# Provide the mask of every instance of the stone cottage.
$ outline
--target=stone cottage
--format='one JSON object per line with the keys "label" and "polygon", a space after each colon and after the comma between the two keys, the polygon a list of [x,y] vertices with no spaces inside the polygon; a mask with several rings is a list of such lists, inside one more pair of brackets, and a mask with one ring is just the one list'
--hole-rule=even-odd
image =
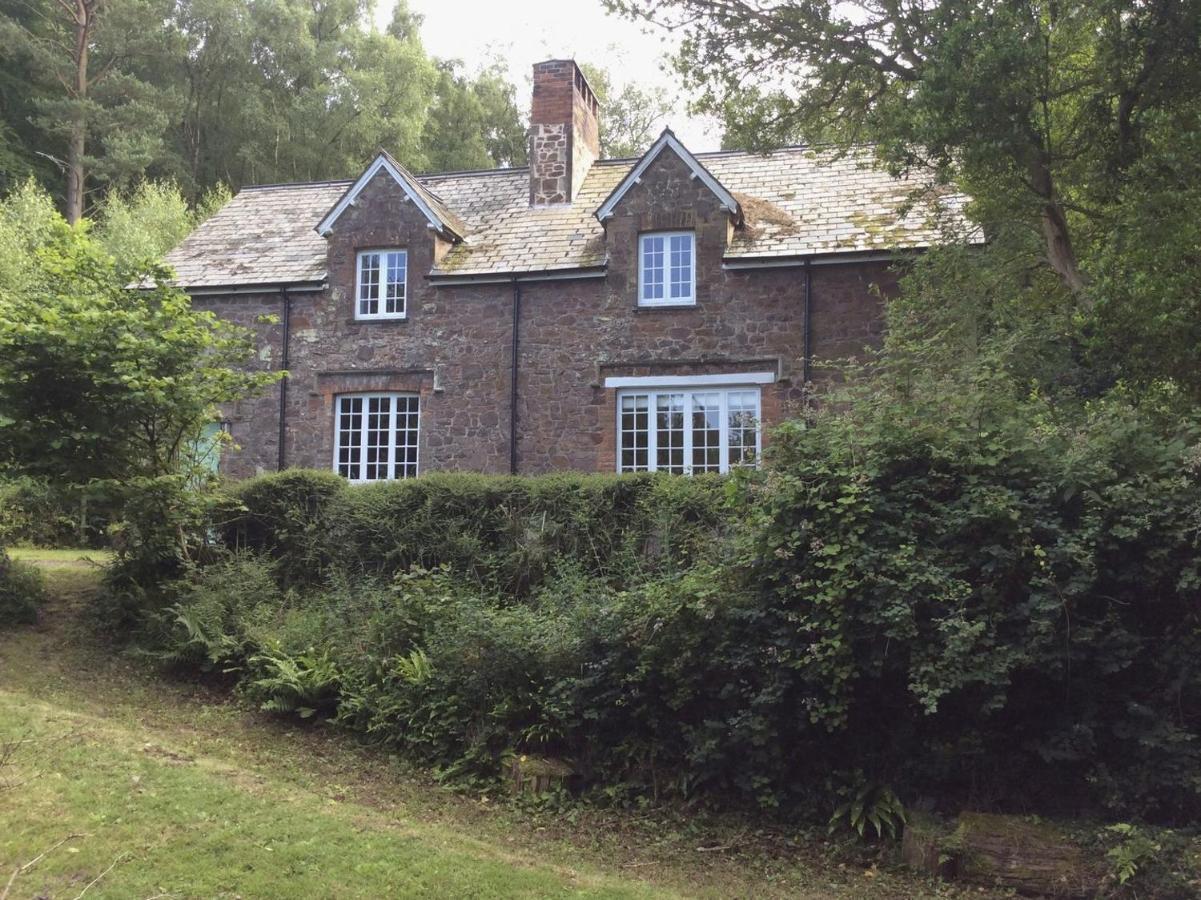
{"label": "stone cottage", "polygon": [[852,356],[880,338],[882,303],[897,290],[890,262],[939,239],[938,220],[957,219],[963,198],[931,192],[914,204],[915,185],[871,166],[869,153],[840,156],[797,148],[761,155],[743,152],[691,153],[668,129],[640,159],[600,159],[601,109],[580,69],[569,59],[535,64],[528,168],[415,175],[384,151],[354,180],[247,187],[167,257],[196,305],[257,330],[260,365],[289,373],[268,395],[238,404],[225,413],[233,441],[220,466],[236,477],[292,466],[329,467],[355,482],[406,477],[433,470],[538,473],[554,470],[699,472],[756,464],[770,427],[799,403],[815,373],[812,360]]}

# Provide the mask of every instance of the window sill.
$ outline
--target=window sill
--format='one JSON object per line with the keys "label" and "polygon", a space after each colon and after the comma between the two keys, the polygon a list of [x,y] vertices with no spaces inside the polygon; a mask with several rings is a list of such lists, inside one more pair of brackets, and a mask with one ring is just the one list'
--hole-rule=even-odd
{"label": "window sill", "polygon": [[699,304],[693,302],[686,304],[676,304],[646,305],[636,304],[633,308],[635,313],[644,314],[656,314],[677,312],[682,311],[695,310],[699,308]]}
{"label": "window sill", "polygon": [[350,318],[346,320],[346,324],[353,325],[386,325],[395,326],[407,324],[410,320],[407,316],[404,317],[372,318]]}

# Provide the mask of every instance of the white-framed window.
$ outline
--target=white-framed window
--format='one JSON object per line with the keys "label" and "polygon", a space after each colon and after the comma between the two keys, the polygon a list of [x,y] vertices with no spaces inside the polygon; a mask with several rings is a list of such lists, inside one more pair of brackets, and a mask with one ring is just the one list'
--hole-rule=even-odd
{"label": "white-framed window", "polygon": [[337,395],[335,413],[334,471],[353,482],[364,482],[415,477],[418,473],[419,399],[415,394],[393,393],[363,393]]}
{"label": "white-framed window", "polygon": [[405,318],[406,311],[407,250],[362,250],[357,256],[356,301],[355,318],[362,319]]}
{"label": "white-framed window", "polygon": [[691,305],[695,303],[695,235],[691,232],[657,232],[639,235],[639,305],[649,306]]}
{"label": "white-framed window", "polygon": [[758,387],[716,387],[700,385],[692,388],[630,389],[619,391],[617,396],[618,472],[661,471],[682,474],[710,471],[727,472],[732,468],[757,465],[760,454],[760,391]]}

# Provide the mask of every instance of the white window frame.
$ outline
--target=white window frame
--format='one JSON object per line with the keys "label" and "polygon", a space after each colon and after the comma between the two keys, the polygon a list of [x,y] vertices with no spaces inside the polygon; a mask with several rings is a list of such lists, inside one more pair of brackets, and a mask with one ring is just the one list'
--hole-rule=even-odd
{"label": "white window frame", "polygon": [[[359,321],[407,319],[408,299],[407,281],[408,269],[407,249],[394,247],[388,248],[371,248],[358,251],[356,255],[356,267],[354,301],[354,318]],[[385,312],[387,285],[386,278],[388,254],[399,254],[404,260],[404,277],[401,282],[402,292],[401,303],[402,309],[398,312]],[[363,313],[361,307],[363,300],[362,293],[363,259],[376,254],[380,259],[377,305],[378,313]]]}
{"label": "white window frame", "polygon": [[[420,443],[422,408],[420,395],[414,392],[348,392],[334,396],[333,420],[333,471],[341,476],[340,448],[343,431],[341,425],[343,399],[359,399],[363,400],[362,421],[359,427],[359,455],[358,470],[360,474],[365,472],[367,464],[366,459],[368,423],[367,403],[372,399],[389,399],[388,456],[386,466],[389,476],[383,479],[355,478],[344,476],[352,484],[366,484],[415,477],[420,474]],[[396,476],[397,460],[397,422],[398,400],[410,398],[417,400],[416,441],[412,475]]]}
{"label": "white window frame", "polygon": [[[684,383],[669,379],[662,379],[656,382],[620,388],[616,392],[616,441],[616,472],[621,473],[639,471],[658,472],[658,429],[656,425],[657,399],[660,395],[685,394],[683,441],[683,474],[693,475],[694,429],[692,425],[692,394],[717,394],[719,398],[719,472],[725,474],[731,470],[729,459],[729,394],[747,392],[754,394],[757,414],[754,432],[754,455],[751,467],[759,468],[762,450],[762,391],[759,383],[747,381],[731,383],[721,376],[722,381],[706,382],[700,379]],[[622,410],[623,398],[644,395],[647,399],[647,469],[624,469],[622,462]],[[629,381],[643,381],[632,377]]]}
{"label": "white window frame", "polygon": [[[638,305],[643,307],[684,306],[693,306],[696,302],[696,277],[697,265],[696,236],[694,231],[655,231],[640,234],[638,242]],[[672,238],[685,237],[689,239],[690,263],[690,277],[687,296],[670,297],[671,277],[670,245]],[[663,284],[664,298],[647,298],[645,294],[647,283],[646,250],[647,241],[653,239],[664,239]]]}

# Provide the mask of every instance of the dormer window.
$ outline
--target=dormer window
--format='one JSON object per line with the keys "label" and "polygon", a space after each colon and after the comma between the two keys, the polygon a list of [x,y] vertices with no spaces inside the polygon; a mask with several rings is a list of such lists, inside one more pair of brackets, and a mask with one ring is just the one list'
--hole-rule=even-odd
{"label": "dormer window", "polygon": [[360,319],[403,319],[406,315],[407,252],[403,250],[371,250],[359,252],[357,260],[356,295],[357,299],[355,318]]}
{"label": "dormer window", "polygon": [[695,305],[695,241],[693,232],[659,232],[640,235],[639,306]]}

